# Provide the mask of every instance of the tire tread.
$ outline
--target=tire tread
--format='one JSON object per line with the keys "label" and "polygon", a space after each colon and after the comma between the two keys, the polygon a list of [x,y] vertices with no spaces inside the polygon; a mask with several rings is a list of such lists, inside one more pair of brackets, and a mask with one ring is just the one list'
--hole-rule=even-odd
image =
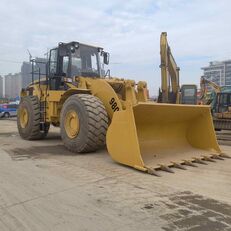
{"label": "tire tread", "polygon": [[[106,139],[106,134],[108,126],[108,116],[105,108],[102,102],[96,97],[92,95],[82,94],[75,94],[77,95],[73,95],[69,98],[80,100],[88,116],[88,120],[87,127],[83,129],[87,130],[87,135],[85,141],[84,139],[84,144],[79,152],[83,153],[92,152],[93,152],[105,145]],[[68,143],[64,145],[72,152],[76,152],[76,146]]]}

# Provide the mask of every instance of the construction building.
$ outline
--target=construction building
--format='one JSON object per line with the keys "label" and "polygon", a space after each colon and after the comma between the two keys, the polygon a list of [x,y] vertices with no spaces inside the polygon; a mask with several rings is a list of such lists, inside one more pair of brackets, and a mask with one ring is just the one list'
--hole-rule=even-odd
{"label": "construction building", "polygon": [[21,68],[21,75],[22,87],[24,88],[30,83],[31,75],[31,66],[30,62],[23,62]]}
{"label": "construction building", "polygon": [[13,74],[9,73],[11,74],[5,75],[5,97],[9,99],[15,98],[19,96],[21,89],[21,73],[17,73]]}
{"label": "construction building", "polygon": [[213,82],[220,86],[231,85],[231,60],[226,60],[224,61],[213,61],[209,63],[209,66],[200,68],[204,71],[203,77],[208,80]]}

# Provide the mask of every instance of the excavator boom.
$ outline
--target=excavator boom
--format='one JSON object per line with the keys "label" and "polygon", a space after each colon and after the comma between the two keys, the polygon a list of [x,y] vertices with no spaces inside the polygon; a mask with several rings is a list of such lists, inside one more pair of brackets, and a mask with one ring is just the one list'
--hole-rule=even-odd
{"label": "excavator boom", "polygon": [[173,56],[171,52],[170,46],[168,44],[167,39],[167,35],[166,31],[161,33],[160,42],[160,52],[161,62],[160,66],[161,70],[161,87],[160,96],[158,101],[164,103],[178,103],[179,101],[179,94],[180,90],[179,81],[179,72],[180,68],[177,65]]}

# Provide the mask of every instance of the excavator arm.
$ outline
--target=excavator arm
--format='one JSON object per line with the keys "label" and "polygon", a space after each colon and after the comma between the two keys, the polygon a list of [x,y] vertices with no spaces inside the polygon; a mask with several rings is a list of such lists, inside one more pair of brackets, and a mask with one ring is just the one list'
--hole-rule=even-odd
{"label": "excavator arm", "polygon": [[207,84],[213,88],[216,93],[219,93],[221,91],[221,87],[215,83],[211,81],[206,79],[202,76],[201,79],[201,83],[200,81],[201,86],[201,90],[202,88],[204,91],[205,87],[205,84]]}
{"label": "excavator arm", "polygon": [[212,99],[206,99],[207,92],[206,85],[207,84],[213,88],[215,94],[220,93],[221,91],[221,87],[215,83],[207,79],[203,76],[202,75],[200,83],[201,91],[201,95],[200,99],[203,100],[204,103],[202,104],[206,104],[209,105],[211,103]]}
{"label": "excavator arm", "polygon": [[167,35],[166,31],[161,33],[160,42],[160,52],[161,62],[160,66],[161,70],[161,87],[158,101],[164,103],[179,103],[180,94],[179,77],[179,72],[180,68],[177,65],[171,52],[170,46],[168,44],[167,39]]}

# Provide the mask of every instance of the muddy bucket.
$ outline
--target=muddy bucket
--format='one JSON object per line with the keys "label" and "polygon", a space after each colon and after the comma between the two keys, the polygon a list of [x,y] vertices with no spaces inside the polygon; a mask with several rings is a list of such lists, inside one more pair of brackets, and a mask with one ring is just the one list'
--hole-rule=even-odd
{"label": "muddy bucket", "polygon": [[208,159],[215,155],[219,155],[220,151],[216,138],[209,106],[185,105],[162,104],[154,103],[140,103],[136,105],[128,107],[126,110],[115,112],[107,133],[107,147],[112,159],[122,164],[130,166],[143,171],[153,171],[167,167],[178,166],[196,161]]}

